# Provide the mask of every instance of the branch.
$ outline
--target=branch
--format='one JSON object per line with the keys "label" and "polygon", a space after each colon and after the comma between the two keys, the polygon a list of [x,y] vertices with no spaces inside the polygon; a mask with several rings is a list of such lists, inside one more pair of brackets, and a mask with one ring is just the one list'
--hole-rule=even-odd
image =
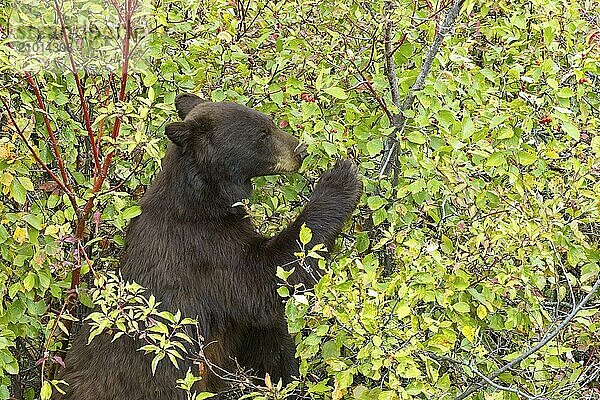
{"label": "branch", "polygon": [[[412,107],[415,97],[415,93],[423,88],[425,80],[430,72],[431,67],[444,39],[453,27],[459,11],[465,0],[455,0],[438,31],[435,35],[433,42],[422,65],[416,81],[410,89],[401,105],[400,103],[399,94],[392,49],[391,42],[393,36],[391,19],[386,23],[385,36],[385,49],[386,71],[394,104],[398,107],[399,112],[393,116],[391,123],[395,128],[394,132],[386,139],[385,146],[386,150],[383,156],[379,174],[379,178],[389,173],[392,166],[391,160],[395,159],[397,154],[398,140],[398,136],[402,135],[404,131],[406,123],[405,111]],[[392,0],[386,0],[386,11],[391,11],[392,5]]]}
{"label": "branch", "polygon": [[[396,74],[394,59],[394,53],[392,50],[393,26],[391,17],[386,20],[384,35],[385,66],[387,77],[389,81],[393,104],[400,110],[400,98]],[[391,14],[393,7],[391,0],[387,0],[385,3],[385,11]],[[398,117],[398,113],[392,117],[395,119]],[[394,120],[392,123],[396,125]]]}
{"label": "branch", "polygon": [[[131,56],[130,51],[131,25],[131,20],[136,7],[137,7],[137,0],[126,0],[124,23],[126,32],[123,38],[122,45],[123,62],[121,72],[121,84],[118,99],[121,102],[125,100],[126,89],[126,85],[128,77],[129,61]],[[101,181],[97,191],[105,177],[113,157],[114,153],[114,148],[106,155],[99,180]],[[111,136],[114,141],[118,137],[122,120],[122,115],[117,115]]]}
{"label": "branch", "polygon": [[[131,20],[134,12],[137,6],[137,0],[126,0],[124,16],[125,33],[122,43],[122,49],[123,61],[121,71],[121,82],[120,91],[118,97],[118,101],[124,101],[126,93],[126,86],[128,75],[130,54]],[[80,220],[85,221],[89,215],[93,207],[96,196],[103,184],[114,155],[114,147],[107,154],[95,181],[92,190],[92,196],[88,199],[79,216]],[[113,128],[111,136],[114,142],[119,135],[122,119],[122,115],[117,115]],[[72,289],[78,288],[80,273],[80,268],[74,268],[71,285]],[[83,240],[84,234],[85,224],[81,223],[77,225],[76,237],[79,241]]]}
{"label": "branch", "polygon": [[[121,21],[125,28],[125,32],[122,42],[122,55],[121,82],[120,91],[118,97],[118,101],[124,101],[126,93],[126,86],[129,68],[131,28],[131,21],[137,5],[137,0],[125,0],[125,5],[123,13],[116,0],[112,1],[112,3],[122,17]],[[95,200],[107,176],[107,173],[113,158],[115,149],[113,147],[106,155],[103,163],[96,176],[92,189],[92,194],[88,199],[78,215],[78,219],[76,227],[75,236],[79,248],[84,248],[84,243],[86,221],[90,214],[93,208]],[[75,293],[77,293],[81,277],[81,262],[73,268],[71,277],[70,290]],[[122,115],[117,115],[112,132],[111,137],[114,141],[119,135],[122,118]],[[77,305],[76,296],[64,300],[69,313],[74,314],[74,310]],[[64,359],[69,342],[69,338],[67,337],[61,341],[61,347],[58,353]],[[64,324],[67,331],[71,332],[72,324],[72,320],[66,320]]]}
{"label": "branch", "polygon": [[51,125],[41,93],[31,74],[27,71],[25,71],[26,78],[33,90],[37,100],[39,108],[40,108],[47,132],[51,142],[54,154],[56,158],[63,181],[69,192],[73,194],[73,190],[70,184],[58,145],[58,143]]}
{"label": "branch", "polygon": [[485,384],[494,379],[507,370],[518,364],[545,346],[565,328],[576,316],[596,292],[600,286],[600,278],[598,278],[590,291],[562,322],[556,328],[545,335],[540,342],[522,354],[488,376],[483,378],[484,382],[480,382],[472,386],[456,398],[455,400],[463,400],[481,388]]}
{"label": "branch", "polygon": [[[352,66],[357,72],[360,76],[364,85],[368,90],[372,96],[377,102],[383,111],[388,117],[391,120],[393,116],[392,115],[385,104],[381,98],[377,93],[368,77],[364,74],[365,68],[361,69],[358,66],[351,56],[348,56],[347,59],[352,65]],[[344,42],[347,50],[347,43],[344,37]]]}
{"label": "branch", "polygon": [[51,342],[51,340],[54,335],[56,330],[59,325],[60,321],[66,310],[67,305],[71,299],[71,298],[76,296],[76,292],[70,292],[67,296],[61,309],[57,315],[52,328],[48,337],[44,345],[43,357],[41,365],[41,381],[42,383],[46,380],[45,375],[45,371],[44,373],[46,363],[49,357],[49,349]]}
{"label": "branch", "polygon": [[91,124],[86,100],[85,99],[84,92],[77,70],[74,59],[72,50],[65,25],[62,12],[57,0],[54,0],[54,4],[56,12],[60,25],[64,43],[66,48],[77,89],[83,113],[85,126],[88,134],[92,151],[94,163],[94,174],[95,176],[100,169],[99,154],[99,149],[95,142],[94,133]]}
{"label": "branch", "polygon": [[450,362],[454,364],[462,366],[467,368],[474,374],[479,376],[486,382],[495,389],[515,393],[524,399],[529,400],[534,400],[535,397],[518,389],[498,384],[492,381],[482,373],[473,365],[447,356],[441,355],[436,354],[432,352],[424,352],[427,356],[439,362],[441,360]]}

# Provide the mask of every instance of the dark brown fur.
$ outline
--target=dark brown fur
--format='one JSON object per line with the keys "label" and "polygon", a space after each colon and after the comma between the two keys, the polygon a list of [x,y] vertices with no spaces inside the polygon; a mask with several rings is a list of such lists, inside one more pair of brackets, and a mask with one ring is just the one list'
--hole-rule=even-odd
{"label": "dark brown fur", "polygon": [[[184,316],[198,318],[200,332],[205,338],[205,354],[211,362],[233,372],[237,363],[260,377],[268,371],[273,381],[289,382],[298,371],[294,343],[287,331],[282,300],[277,294],[278,280],[275,275],[276,267],[293,263],[299,250],[298,241],[300,227],[305,223],[313,232],[312,244],[323,243],[331,247],[356,205],[362,188],[355,169],[350,161],[341,161],[320,179],[307,205],[294,222],[275,237],[265,238],[258,234],[242,207],[233,205],[251,194],[251,177],[292,171],[300,167],[302,148],[296,139],[280,130],[264,115],[241,105],[203,102],[194,95],[180,95],[175,102],[182,121],[167,125],[166,133],[172,142],[163,161],[163,167],[141,202],[142,214],[131,222],[127,234],[127,245],[121,268],[124,277],[138,282],[156,296],[164,310],[180,310]],[[184,392],[175,388],[175,383],[191,365],[184,365],[179,372],[166,359],[161,362],[155,376],[151,374],[149,358],[136,350],[140,345],[129,338],[121,338],[112,343],[105,334],[86,345],[87,328],[77,336],[66,360],[67,368],[59,377],[70,384],[66,395],[55,398],[84,400],[141,399],[172,400],[185,398]],[[213,373],[206,373],[200,389],[218,392],[227,385]],[[294,278],[310,287],[315,283],[310,274],[297,264]]]}

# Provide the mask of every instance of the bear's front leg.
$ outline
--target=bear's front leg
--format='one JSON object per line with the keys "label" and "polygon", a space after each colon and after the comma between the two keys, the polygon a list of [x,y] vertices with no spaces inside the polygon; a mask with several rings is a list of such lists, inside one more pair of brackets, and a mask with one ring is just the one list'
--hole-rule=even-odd
{"label": "bear's front leg", "polygon": [[304,224],[310,228],[313,234],[312,239],[308,246],[313,246],[319,243],[323,243],[331,250],[337,237],[341,232],[343,226],[350,217],[358,202],[362,189],[362,184],[358,176],[356,166],[349,160],[339,160],[334,167],[322,176],[316,186],[308,204],[290,228],[298,231],[295,238],[297,241],[300,227]]}

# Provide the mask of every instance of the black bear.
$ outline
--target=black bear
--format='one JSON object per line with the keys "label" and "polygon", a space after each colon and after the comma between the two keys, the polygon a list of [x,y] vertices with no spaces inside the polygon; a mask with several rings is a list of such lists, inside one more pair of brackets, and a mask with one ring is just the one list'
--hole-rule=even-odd
{"label": "black bear", "polygon": [[[141,200],[142,213],[130,223],[126,237],[126,249],[120,266],[123,276],[144,286],[161,302],[161,308],[173,311],[180,310],[184,316],[197,318],[201,335],[205,338],[204,355],[213,368],[207,369],[198,389],[217,392],[227,388],[222,374],[235,371],[237,364],[263,378],[268,372],[272,380],[288,382],[298,372],[294,342],[287,330],[282,299],[277,295],[278,279],[275,274],[277,266],[292,265],[297,259],[299,231],[304,223],[313,231],[311,245],[322,243],[331,248],[357,204],[362,186],[353,163],[343,159],[320,178],[308,203],[292,224],[274,237],[266,238],[258,234],[240,201],[251,194],[253,177],[297,171],[301,164],[305,148],[297,139],[277,128],[271,119],[259,112],[238,104],[206,102],[192,94],[181,94],[175,100],[176,110],[183,121],[168,124],[164,130],[171,142],[162,163],[162,169]],[[120,338],[112,342],[108,335],[101,335],[86,346],[88,329],[82,329],[75,339],[66,360],[67,368],[58,376],[69,383],[65,394],[54,398],[84,400],[145,399],[164,400],[185,399],[185,393],[175,388],[175,381],[183,375],[167,361],[162,361],[155,375],[151,372],[149,358],[136,349],[141,345],[130,338]],[[298,264],[292,277],[310,287],[314,284],[313,275]]]}

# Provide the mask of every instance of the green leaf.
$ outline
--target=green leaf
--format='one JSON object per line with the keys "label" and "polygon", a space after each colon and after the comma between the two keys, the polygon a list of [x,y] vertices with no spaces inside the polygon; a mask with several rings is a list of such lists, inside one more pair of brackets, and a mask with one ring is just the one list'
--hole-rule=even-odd
{"label": "green leaf", "polygon": [[442,126],[449,127],[455,122],[454,114],[450,111],[446,110],[440,110],[435,116]]}
{"label": "green leaf", "polygon": [[568,87],[563,87],[557,91],[556,94],[559,98],[569,98],[573,96],[574,96],[574,94],[573,90]]}
{"label": "green leaf", "polygon": [[490,120],[489,129],[492,129],[498,126],[502,123],[507,119],[508,119],[508,116],[504,114],[501,114],[494,117]]}
{"label": "green leaf", "polygon": [[193,399],[196,400],[202,400],[213,397],[217,394],[207,392],[203,392],[199,394]]}
{"label": "green leaf", "polygon": [[367,232],[361,232],[356,235],[356,249],[360,254],[368,249],[370,244],[370,240]]}
{"label": "green leaf", "polygon": [[533,164],[537,159],[537,155],[535,154],[523,151],[519,151],[517,154],[517,159],[520,164],[525,166]]}
{"label": "green leaf", "polygon": [[562,127],[562,128],[568,135],[570,137],[575,140],[580,140],[580,131],[577,126],[569,122],[563,122]]}
{"label": "green leaf", "polygon": [[462,125],[461,140],[465,140],[471,137],[475,131],[475,127],[472,119],[468,116],[467,116],[463,118]]}
{"label": "green leaf", "polygon": [[338,151],[336,145],[327,141],[324,141],[321,145],[322,147],[329,156],[333,156],[333,155],[337,154]]}
{"label": "green leaf", "polygon": [[421,133],[417,131],[411,131],[411,132],[407,134],[407,140],[413,143],[423,145],[426,141],[426,136]]}
{"label": "green leaf", "polygon": [[386,204],[386,200],[385,199],[381,197],[376,195],[377,196],[371,196],[367,198],[367,204],[371,210],[376,210],[382,207]]}
{"label": "green leaf", "polygon": [[79,294],[78,298],[81,303],[85,306],[91,308],[95,307],[88,293],[84,291],[81,291]]}
{"label": "green leaf", "polygon": [[25,214],[27,215],[23,216],[23,220],[27,222],[29,224],[34,228],[38,230],[38,231],[42,229],[43,219],[41,215]]}
{"label": "green leaf", "polygon": [[5,400],[7,400],[11,398],[10,393],[6,385],[0,385],[0,399]]}
{"label": "green leaf", "polygon": [[284,93],[281,91],[277,91],[277,92],[270,94],[270,98],[277,104],[280,106],[284,105],[283,104],[284,97]]}
{"label": "green leaf", "polygon": [[402,302],[396,306],[396,314],[398,318],[398,319],[402,319],[410,315],[411,315],[411,309],[408,303]]}
{"label": "green leaf", "polygon": [[0,244],[4,243],[6,241],[9,236],[9,235],[6,229],[3,225],[0,225]]}
{"label": "green leaf", "polygon": [[165,352],[161,350],[153,359],[151,363],[151,368],[153,377],[155,375],[158,363],[164,358],[166,354]]}
{"label": "green leaf", "polygon": [[482,320],[484,320],[487,315],[488,314],[487,309],[484,305],[479,305],[477,308],[477,316]]}
{"label": "green leaf", "polygon": [[372,216],[374,225],[377,226],[387,219],[388,213],[387,215],[387,210],[383,207],[375,211]]}
{"label": "green leaf", "polygon": [[220,89],[216,89],[211,93],[211,97],[212,101],[217,102],[221,102],[225,100],[226,98],[226,94]]}
{"label": "green leaf", "polygon": [[340,372],[335,375],[338,386],[341,389],[348,387],[353,383],[353,376],[354,376],[351,370],[345,370]]}
{"label": "green leaf", "polygon": [[465,325],[460,328],[461,332],[469,341],[469,342],[474,343],[475,341],[475,336],[477,332],[477,328],[475,326],[471,325]]}
{"label": "green leaf", "polygon": [[373,139],[368,142],[367,143],[367,150],[370,156],[375,156],[379,154],[382,151],[383,147],[383,141],[380,139]]}
{"label": "green leaf", "polygon": [[26,195],[27,191],[19,181],[20,180],[16,179],[12,181],[11,193],[12,197],[17,203],[21,205],[25,204],[26,200]]}
{"label": "green leaf", "polygon": [[123,211],[122,214],[123,219],[127,220],[135,217],[141,214],[141,207],[139,206],[131,206]]}
{"label": "green leaf", "polygon": [[[310,385],[308,389],[308,393],[315,393],[320,394],[325,393],[330,390],[330,388],[327,384],[327,380],[323,380],[316,384]],[[323,355],[324,358],[328,358],[324,353]]]}
{"label": "green leaf", "polygon": [[347,99],[349,97],[348,96],[345,91],[342,88],[335,86],[324,89],[324,92],[338,99],[343,100]]}
{"label": "green leaf", "polygon": [[17,177],[18,180],[24,188],[28,191],[34,191],[34,186],[31,180],[27,177]]}
{"label": "green leaf", "polygon": [[36,276],[33,272],[29,272],[23,281],[23,285],[26,290],[26,291],[30,291],[35,285],[36,281]]}
{"label": "green leaf", "polygon": [[454,310],[455,310],[460,313],[466,313],[470,312],[470,307],[468,303],[464,302],[459,302],[453,305]]}
{"label": "green leaf", "polygon": [[504,164],[505,162],[505,157],[503,153],[503,152],[498,151],[493,153],[488,157],[488,158],[486,162],[486,166],[493,167],[499,166]]}
{"label": "green leaf", "polygon": [[448,254],[452,254],[454,251],[454,247],[452,242],[446,235],[442,235],[441,240],[442,238],[441,244],[441,248],[444,253]]}
{"label": "green leaf", "polygon": [[143,76],[143,82],[144,86],[148,87],[153,85],[153,84],[157,82],[158,78],[157,76],[150,72]]}
{"label": "green leaf", "polygon": [[289,277],[295,270],[295,268],[291,268],[290,270],[286,270],[284,269],[280,266],[278,266],[276,272],[276,276],[285,281],[289,278]]}
{"label": "green leaf", "polygon": [[499,140],[512,138],[514,135],[514,131],[512,127],[508,126],[505,126],[501,128],[499,133],[497,137]]}

